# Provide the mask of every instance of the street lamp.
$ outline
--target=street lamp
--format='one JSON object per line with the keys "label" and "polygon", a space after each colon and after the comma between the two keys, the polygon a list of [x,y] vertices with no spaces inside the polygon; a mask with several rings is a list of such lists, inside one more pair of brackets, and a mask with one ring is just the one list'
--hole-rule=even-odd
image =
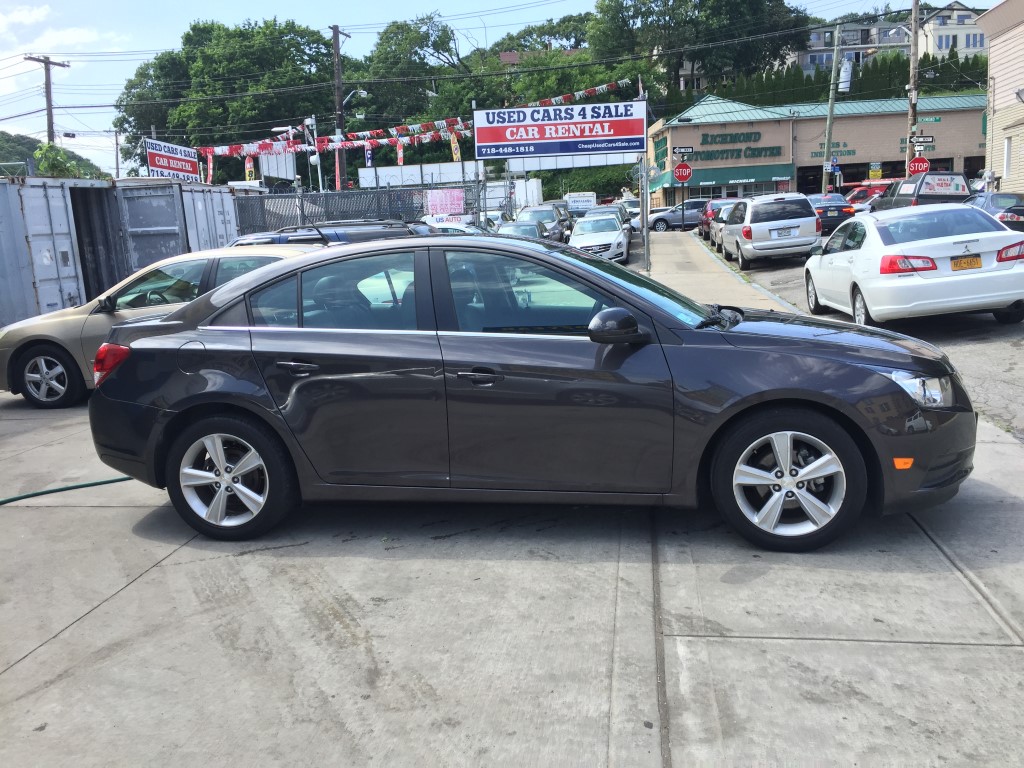
{"label": "street lamp", "polygon": [[316,121],[315,116],[303,120],[303,125],[312,129],[313,137],[313,146],[314,152],[307,155],[310,165],[315,166],[318,173],[318,178],[319,192],[324,192],[323,183],[322,168],[317,143]]}
{"label": "street lamp", "polygon": [[[345,125],[344,114],[344,107],[354,95],[358,95],[362,98],[366,98],[368,94],[364,89],[356,88],[349,92],[347,96],[337,104],[335,142],[339,143],[344,140],[344,129]],[[343,180],[347,188],[347,155],[345,151],[335,148],[336,190],[342,189]]]}

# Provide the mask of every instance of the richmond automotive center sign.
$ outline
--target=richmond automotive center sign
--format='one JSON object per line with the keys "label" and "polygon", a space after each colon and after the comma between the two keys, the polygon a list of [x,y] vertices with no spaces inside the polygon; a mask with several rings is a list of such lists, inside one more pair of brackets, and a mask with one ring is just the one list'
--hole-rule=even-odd
{"label": "richmond automotive center sign", "polygon": [[476,160],[529,156],[646,152],[646,101],[606,104],[539,107],[522,107],[492,110],[478,110],[474,112],[474,136],[476,144]]}
{"label": "richmond automotive center sign", "polygon": [[149,176],[156,177],[167,177],[186,181],[201,182],[198,155],[196,149],[170,144],[152,139],[146,138],[145,143]]}

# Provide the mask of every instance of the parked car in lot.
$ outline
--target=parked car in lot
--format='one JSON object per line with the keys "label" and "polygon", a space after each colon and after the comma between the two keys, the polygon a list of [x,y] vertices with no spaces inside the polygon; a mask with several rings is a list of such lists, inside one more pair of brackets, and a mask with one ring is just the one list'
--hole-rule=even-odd
{"label": "parked car in lot", "polygon": [[464,224],[452,222],[446,222],[433,225],[438,233],[451,234],[472,234],[483,235],[490,234],[490,232],[474,224]]}
{"label": "parked car in lot", "polygon": [[[695,198],[684,202],[670,208],[663,210],[652,211],[648,218],[648,228],[660,232],[676,229],[689,229],[698,226],[704,208],[708,201],[707,199]],[[642,227],[639,217],[635,217],[632,221],[632,225],[637,231]]]}
{"label": "parked car in lot", "polygon": [[893,182],[900,181],[902,179],[880,179],[863,183],[855,187],[846,193],[845,200],[852,204],[864,203],[870,198],[883,194]]}
{"label": "parked car in lot", "polygon": [[731,261],[735,257],[741,270],[748,270],[754,261],[761,259],[784,258],[799,256],[808,257],[815,246],[819,245],[822,223],[806,196],[798,193],[758,195],[735,203],[722,231],[724,259]]}
{"label": "parked car in lot", "polygon": [[543,222],[539,221],[532,221],[518,220],[511,222],[503,222],[498,226],[497,234],[546,239],[557,239],[551,237],[549,231]]}
{"label": "parked car in lot", "polygon": [[589,209],[582,218],[598,216],[605,216],[612,215],[619,221],[620,225],[626,225],[630,224],[630,219],[626,209],[621,203],[610,203]]}
{"label": "parked car in lot", "polygon": [[965,204],[973,206],[990,214],[1009,228],[1018,231],[1024,232],[1024,194],[1008,192],[985,192],[976,194],[965,200]]}
{"label": "parked car in lot", "polygon": [[699,217],[697,226],[699,234],[706,240],[710,240],[711,234],[711,223],[715,217],[716,212],[727,205],[731,209],[733,203],[737,202],[741,198],[718,198],[707,201],[704,206]]}
{"label": "parked car in lot", "polygon": [[716,209],[709,228],[709,241],[718,253],[723,253],[722,232],[726,222],[732,210],[734,203],[729,203]]}
{"label": "parked car in lot", "polygon": [[231,246],[245,246],[270,244],[303,243],[321,245],[347,243],[406,236],[427,233],[417,228],[429,226],[422,222],[407,223],[400,220],[380,219],[362,219],[360,220],[343,220],[319,222],[314,224],[290,226],[273,231],[255,233],[239,236],[227,244]]}
{"label": "parked car in lot", "polygon": [[568,238],[569,234],[564,225],[558,210],[551,203],[522,208],[515,220],[522,222],[538,222],[543,224],[547,231],[547,237],[558,242],[565,242]]}
{"label": "parked car in lot", "polygon": [[628,224],[622,225],[615,216],[588,216],[578,220],[569,241],[569,245],[598,256],[615,261],[624,261],[628,259],[632,229]]}
{"label": "parked car in lot", "polygon": [[857,210],[843,196],[837,193],[828,193],[824,194],[813,194],[807,196],[822,224],[821,234],[826,235],[835,230],[838,225],[855,214]]}
{"label": "parked car in lot", "polygon": [[0,329],[0,388],[22,395],[32,405],[42,408],[62,408],[78,403],[93,385],[92,371],[95,354],[113,324],[154,314],[166,314],[180,304],[270,262],[314,250],[320,245],[286,244],[198,251],[162,260],[130,276],[87,303],[19,321]]}
{"label": "parked car in lot", "polygon": [[1020,233],[1012,231],[982,211],[960,204],[942,204],[933,206],[860,214],[837,229],[820,253],[811,257],[805,265],[805,283],[808,306],[813,315],[833,308],[852,316],[857,325],[873,325],[894,319],[960,312],[991,312],[1000,323],[1018,323],[1024,320],[1024,242]]}
{"label": "parked car in lot", "polygon": [[[88,407],[94,444],[103,462],[153,486],[166,487],[177,512],[194,529],[217,539],[243,539],[267,532],[305,501],[383,500],[672,505],[691,508],[709,498],[742,535],[765,547],[795,551],[815,548],[848,531],[862,512],[877,514],[947,500],[971,471],[977,420],[957,372],[939,349],[905,336],[797,315],[699,304],[655,281],[604,259],[544,241],[439,235],[337,247],[267,266],[204,295],[165,318],[115,327],[95,360],[97,387]],[[934,426],[926,433],[906,431],[918,411]],[[866,414],[864,402],[888,403],[886,414]]]}
{"label": "parked car in lot", "polygon": [[872,202],[872,210],[886,210],[895,208],[946,203],[961,203],[973,194],[965,174],[942,171],[931,171],[909,177],[901,181],[892,183],[884,192]]}

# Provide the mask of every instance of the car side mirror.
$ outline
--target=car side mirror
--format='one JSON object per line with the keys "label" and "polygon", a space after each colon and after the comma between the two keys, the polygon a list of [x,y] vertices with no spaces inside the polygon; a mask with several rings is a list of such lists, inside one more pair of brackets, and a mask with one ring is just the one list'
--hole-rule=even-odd
{"label": "car side mirror", "polygon": [[648,334],[640,329],[636,318],[629,310],[619,307],[611,307],[598,312],[591,320],[588,327],[588,335],[592,342],[605,344],[634,343],[646,343],[649,339]]}
{"label": "car side mirror", "polygon": [[109,295],[103,297],[99,302],[97,308],[98,311],[104,313],[114,313],[116,309],[114,298]]}
{"label": "car side mirror", "polygon": [[824,252],[822,246],[820,244],[812,246],[808,255],[813,256],[820,255]]}

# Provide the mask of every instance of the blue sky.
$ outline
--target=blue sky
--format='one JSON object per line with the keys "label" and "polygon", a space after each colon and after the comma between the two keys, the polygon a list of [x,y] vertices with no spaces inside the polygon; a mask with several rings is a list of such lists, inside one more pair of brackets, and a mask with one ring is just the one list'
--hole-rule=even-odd
{"label": "blue sky", "polygon": [[[437,10],[460,36],[465,48],[491,44],[506,34],[547,19],[593,10],[595,0],[497,0],[482,9],[479,0],[449,0],[435,9],[428,5],[382,4],[377,9],[345,3],[332,12],[318,2],[305,11],[301,5],[253,0],[247,2],[184,0],[166,4],[143,4],[95,0],[89,2],[57,0],[42,4],[6,0],[0,8],[0,130],[46,139],[45,111],[19,117],[12,116],[44,108],[42,65],[24,61],[24,54],[49,55],[53,60],[70,62],[70,68],[53,68],[54,120],[59,144],[91,159],[107,172],[114,173],[114,140],[110,129],[115,110],[103,106],[87,109],[66,109],[70,106],[112,104],[138,65],[159,51],[177,47],[192,21],[212,19],[230,25],[267,18],[292,19],[303,25],[324,30],[329,35],[329,26],[336,22],[353,36],[345,42],[344,53],[361,58],[373,49],[378,32],[391,21],[405,20]],[[849,12],[871,13],[877,2],[852,0],[790,0],[815,15],[830,18]],[[61,138],[63,132],[76,133],[76,138]],[[994,0],[983,0],[979,7],[990,7]]]}

